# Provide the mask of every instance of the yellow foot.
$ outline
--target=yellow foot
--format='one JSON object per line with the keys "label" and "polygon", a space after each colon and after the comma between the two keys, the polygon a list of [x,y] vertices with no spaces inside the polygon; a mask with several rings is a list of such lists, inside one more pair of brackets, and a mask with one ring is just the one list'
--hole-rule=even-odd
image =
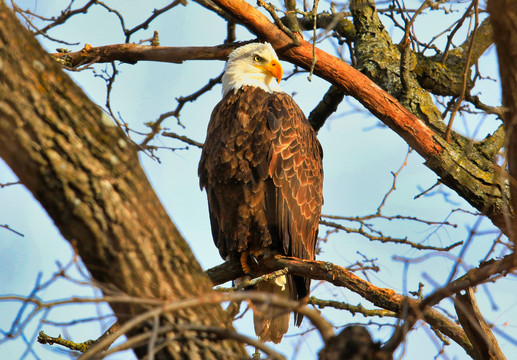
{"label": "yellow foot", "polygon": [[251,271],[251,270],[247,262],[247,259],[250,253],[249,251],[244,251],[246,252],[241,253],[240,262],[241,262],[241,266],[245,274],[249,274]]}

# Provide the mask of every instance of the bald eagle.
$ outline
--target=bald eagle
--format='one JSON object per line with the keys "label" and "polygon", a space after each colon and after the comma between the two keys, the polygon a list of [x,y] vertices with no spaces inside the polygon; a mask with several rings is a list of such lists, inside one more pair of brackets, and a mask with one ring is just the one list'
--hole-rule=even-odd
{"label": "bald eagle", "polygon": [[[242,259],[242,254],[259,254],[266,251],[313,261],[323,198],[322,193],[322,150],[314,131],[301,110],[291,96],[282,91],[279,85],[283,72],[276,53],[269,43],[251,43],[234,50],[229,56],[222,79],[223,97],[212,112],[198,170],[201,189],[206,188],[213,239],[223,259]],[[255,331],[262,341],[280,342],[289,325],[289,313],[282,309],[270,309],[266,311],[254,311]],[[280,294],[294,300],[304,299],[310,292],[310,279],[288,275],[258,285],[257,290]],[[301,325],[302,317],[295,312],[294,321],[297,326]]]}

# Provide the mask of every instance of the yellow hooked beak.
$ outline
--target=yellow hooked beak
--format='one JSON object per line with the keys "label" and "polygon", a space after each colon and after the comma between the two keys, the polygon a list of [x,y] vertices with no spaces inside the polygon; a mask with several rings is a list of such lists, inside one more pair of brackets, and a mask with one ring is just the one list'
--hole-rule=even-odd
{"label": "yellow hooked beak", "polygon": [[283,70],[281,64],[275,59],[274,59],[270,61],[270,63],[264,66],[257,66],[260,68],[264,71],[271,74],[277,80],[278,84],[281,80],[283,75]]}

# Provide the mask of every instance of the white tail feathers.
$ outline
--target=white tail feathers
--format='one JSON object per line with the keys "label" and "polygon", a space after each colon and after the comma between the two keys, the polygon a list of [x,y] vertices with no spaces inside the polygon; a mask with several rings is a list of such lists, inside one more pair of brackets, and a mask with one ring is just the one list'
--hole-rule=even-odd
{"label": "white tail feathers", "polygon": [[[275,343],[279,343],[289,327],[290,312],[284,308],[274,307],[266,303],[261,304],[254,304],[254,325],[256,334],[261,341],[271,341]],[[286,276],[284,275],[273,280],[261,282],[256,286],[256,290],[275,294],[290,299],[291,297]]]}

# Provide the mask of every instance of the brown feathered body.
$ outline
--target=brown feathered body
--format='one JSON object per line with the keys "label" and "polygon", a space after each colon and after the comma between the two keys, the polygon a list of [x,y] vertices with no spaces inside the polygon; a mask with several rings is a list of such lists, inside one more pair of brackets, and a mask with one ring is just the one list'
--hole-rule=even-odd
{"label": "brown feathered body", "polygon": [[[315,133],[301,110],[290,96],[283,92],[268,92],[256,87],[245,86],[236,91],[229,91],[215,108],[212,114],[199,166],[200,185],[207,193],[213,239],[223,259],[236,258],[244,251],[255,253],[270,249],[279,254],[313,260],[323,197],[322,199],[322,150]],[[289,313],[277,309],[262,316],[255,314],[255,329],[261,340],[279,342],[288,327]],[[310,279],[296,276],[288,276],[284,288],[279,280],[263,284],[259,290],[281,293],[295,300],[306,297],[310,291]],[[295,313],[295,325],[300,325],[302,317]]]}

